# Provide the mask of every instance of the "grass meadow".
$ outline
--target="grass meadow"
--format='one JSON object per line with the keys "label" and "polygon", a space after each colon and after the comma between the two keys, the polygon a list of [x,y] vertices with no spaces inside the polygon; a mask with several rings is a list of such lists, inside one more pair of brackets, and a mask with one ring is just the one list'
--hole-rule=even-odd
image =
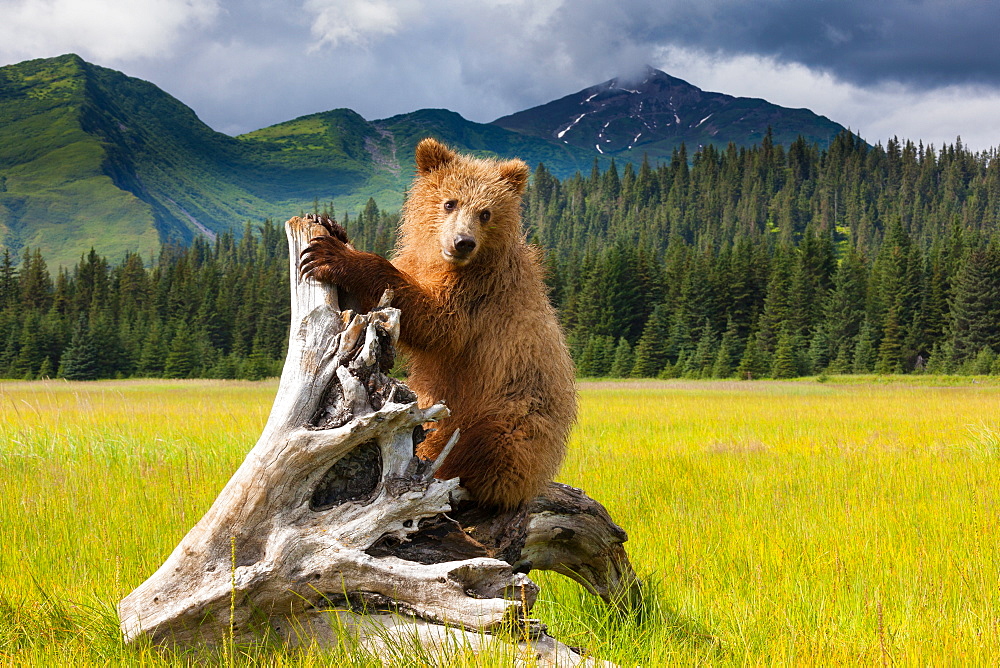
{"label": "grass meadow", "polygon": [[[581,415],[561,478],[601,501],[629,534],[628,552],[648,586],[641,618],[616,616],[564,577],[534,572],[543,592],[535,612],[559,639],[622,665],[886,665],[997,664],[1000,660],[1000,567],[996,537],[1000,512],[1000,384],[988,379],[832,378],[827,382],[581,382]],[[0,383],[0,665],[164,665],[197,661],[265,665],[368,665],[374,660],[345,650],[239,648],[233,653],[194,657],[121,646],[114,609],[115,603],[152,573],[213,500],[260,433],[276,388],[276,382],[192,381],[80,382]],[[455,657],[453,665],[503,665],[505,658]],[[425,665],[416,657],[401,665]]]}

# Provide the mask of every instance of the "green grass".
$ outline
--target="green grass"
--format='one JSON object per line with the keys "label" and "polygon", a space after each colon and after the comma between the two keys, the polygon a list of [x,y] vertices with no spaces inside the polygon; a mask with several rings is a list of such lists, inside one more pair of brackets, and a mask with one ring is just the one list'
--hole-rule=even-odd
{"label": "green grass", "polygon": [[[543,594],[534,611],[558,638],[622,665],[696,663],[727,665],[994,664],[1000,659],[1000,596],[996,536],[1000,504],[995,477],[1000,458],[1000,385],[980,378],[976,384],[932,377],[880,383],[871,378],[784,382],[582,382],[581,415],[560,480],[586,489],[629,533],[628,552],[648,585],[642,618],[615,615],[564,577],[534,572]],[[164,656],[148,649],[120,646],[114,604],[149,575],[206,509],[256,439],[269,411],[275,383],[121,381],[84,384],[56,382],[0,383],[0,664],[163,664],[204,661],[206,657]],[[237,649],[236,663],[271,665],[372,664],[375,659],[338,650]],[[503,665],[508,659],[455,658],[455,665]],[[224,664],[231,658],[221,654],[207,658]]]}

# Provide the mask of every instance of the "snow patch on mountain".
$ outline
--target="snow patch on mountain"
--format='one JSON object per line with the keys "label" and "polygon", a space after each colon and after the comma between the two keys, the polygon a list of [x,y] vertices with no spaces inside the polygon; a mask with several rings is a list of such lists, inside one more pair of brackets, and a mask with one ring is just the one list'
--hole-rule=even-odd
{"label": "snow patch on mountain", "polygon": [[578,123],[581,119],[587,115],[587,111],[576,118],[569,126],[558,133],[557,137],[561,139],[564,135]]}

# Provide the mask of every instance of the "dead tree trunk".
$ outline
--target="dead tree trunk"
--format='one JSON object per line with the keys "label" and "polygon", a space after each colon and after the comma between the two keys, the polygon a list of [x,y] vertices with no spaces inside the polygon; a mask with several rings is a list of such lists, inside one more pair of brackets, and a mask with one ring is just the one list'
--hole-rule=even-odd
{"label": "dead tree trunk", "polygon": [[294,645],[304,641],[335,642],[339,633],[352,633],[363,647],[382,652],[393,639],[417,638],[426,648],[440,650],[452,644],[475,650],[501,630],[531,652],[545,661],[568,665],[588,661],[547,636],[542,625],[527,618],[539,589],[521,571],[538,567],[567,574],[606,600],[626,605],[634,600],[639,587],[621,544],[627,539],[601,506],[578,490],[554,483],[525,509],[499,514],[484,511],[468,500],[458,481],[433,478],[449,448],[433,463],[414,457],[414,440],[422,438],[424,424],[448,415],[444,404],[420,410],[411,390],[389,376],[400,313],[385,303],[367,315],[339,309],[337,289],[299,278],[297,259],[310,238],[326,231],[312,219],[292,218],[286,225],[289,242],[292,307],[289,347],[276,399],[260,439],[206,514],[151,577],[118,604],[120,624],[127,643],[146,636],[156,643],[187,646],[278,637]]}

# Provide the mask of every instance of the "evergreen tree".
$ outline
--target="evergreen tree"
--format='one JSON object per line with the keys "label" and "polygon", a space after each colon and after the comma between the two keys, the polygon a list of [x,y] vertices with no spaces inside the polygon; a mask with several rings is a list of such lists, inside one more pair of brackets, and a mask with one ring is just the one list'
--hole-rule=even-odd
{"label": "evergreen tree", "polygon": [[998,357],[988,345],[980,350],[971,366],[971,370],[973,374],[982,375],[987,375],[992,373]]}
{"label": "evergreen tree", "polygon": [[602,377],[608,375],[612,364],[614,352],[612,337],[591,334],[584,350],[582,358],[578,366],[578,374],[584,377]]}
{"label": "evergreen tree", "polygon": [[271,364],[265,353],[260,345],[255,345],[251,353],[242,367],[240,373],[240,378],[253,381],[262,380],[272,375]]}
{"label": "evergreen tree", "polygon": [[781,330],[772,360],[770,372],[771,377],[781,379],[792,378],[798,376],[798,365],[791,325],[787,325]]}
{"label": "evergreen tree", "polygon": [[38,248],[32,252],[26,247],[24,251],[24,257],[21,270],[19,274],[19,287],[21,306],[28,309],[44,310],[48,308],[52,296],[53,288],[51,277],[48,272],[46,264]]}
{"label": "evergreen tree", "polygon": [[160,320],[155,318],[150,325],[140,354],[138,365],[138,372],[144,376],[160,376],[164,370],[164,364],[168,351]]}
{"label": "evergreen tree", "polygon": [[685,360],[683,376],[693,378],[710,377],[717,351],[717,339],[710,323],[706,320],[701,333],[698,344],[693,354]]}
{"label": "evergreen tree", "polygon": [[769,357],[765,352],[761,350],[756,333],[754,333],[748,339],[738,366],[736,375],[739,379],[748,380],[758,379],[766,376],[770,368]]}
{"label": "evergreen tree", "polygon": [[734,374],[736,365],[738,361],[737,356],[739,352],[738,347],[738,329],[734,320],[730,319],[726,330],[721,338],[717,352],[711,368],[711,377],[718,378],[729,378]]}
{"label": "evergreen tree", "polygon": [[18,285],[17,271],[9,249],[5,248],[0,259],[0,311],[6,308],[20,303],[20,291]]}
{"label": "evergreen tree", "polygon": [[616,346],[612,363],[609,375],[614,378],[625,378],[630,376],[635,363],[635,356],[631,347],[625,337],[620,337]]}
{"label": "evergreen tree", "polygon": [[128,367],[128,360],[122,345],[111,313],[105,310],[92,315],[90,327],[91,335],[95,340],[100,342],[99,373],[101,378],[112,378],[130,373],[132,369]]}
{"label": "evergreen tree", "polygon": [[858,341],[855,350],[853,364],[853,372],[860,374],[870,373],[874,370],[877,354],[874,338],[869,320],[866,317],[862,324],[858,337]]}
{"label": "evergreen tree", "polygon": [[790,323],[790,313],[794,310],[791,300],[792,274],[792,251],[784,246],[776,250],[772,272],[769,279],[762,313],[758,323],[757,344],[761,351],[768,355],[773,354],[777,347],[780,334],[785,325]]}
{"label": "evergreen tree", "polygon": [[635,350],[635,362],[632,372],[632,377],[655,377],[664,367],[668,361],[667,348],[669,333],[666,306],[661,304],[654,308],[644,328]]}
{"label": "evergreen tree", "polygon": [[70,343],[63,355],[58,371],[58,375],[69,380],[94,380],[101,377],[101,351],[99,341],[93,336],[86,318],[82,315],[78,320]]}
{"label": "evergreen tree", "polygon": [[880,374],[899,373],[903,372],[901,354],[902,350],[901,341],[901,333],[898,318],[899,307],[895,306],[889,310],[878,351],[877,361],[875,367],[875,371]]}
{"label": "evergreen tree", "polygon": [[[560,181],[540,165],[525,197],[525,235],[545,251],[546,282],[567,333],[574,361],[580,363],[593,337],[588,364],[599,374],[627,367],[626,342],[634,358],[632,369],[642,375],[728,375],[739,362],[739,377],[767,375],[774,366],[836,373],[911,370],[924,359],[927,371],[980,371],[1000,344],[1000,238],[994,239],[1000,220],[1000,164],[995,151],[973,153],[959,143],[933,151],[895,140],[871,148],[856,135],[844,132],[824,150],[800,140],[784,149],[769,135],[758,147],[704,147],[690,155],[682,145],[665,165],[619,163]],[[270,375],[284,353],[288,325],[287,260],[283,231],[269,219],[258,225],[247,222],[242,234],[223,232],[212,243],[199,238],[187,248],[165,243],[157,259],[128,255],[115,267],[91,250],[75,265],[50,273],[38,248],[0,251],[0,374],[11,377],[39,376],[79,360],[79,318],[101,347],[97,376],[160,375],[171,352],[171,374]],[[376,253],[388,252],[399,215],[381,210],[373,198],[358,212],[341,215],[356,244]],[[165,323],[187,322],[190,344],[173,340]],[[171,344],[194,351],[179,371]],[[777,356],[784,329],[789,335]]]}
{"label": "evergreen tree", "polygon": [[865,316],[865,306],[867,301],[866,278],[866,268],[863,257],[849,248],[833,276],[831,290],[823,305],[822,326],[829,350],[818,350],[817,355],[820,359],[827,356],[840,357],[851,355]]}
{"label": "evergreen tree", "polygon": [[163,364],[163,377],[168,378],[191,378],[198,366],[198,356],[195,344],[195,339],[186,323],[181,321],[171,341],[169,351]]}
{"label": "evergreen tree", "polygon": [[43,339],[43,334],[40,327],[41,317],[37,311],[29,311],[25,316],[22,327],[18,353],[11,368],[12,375],[27,380],[31,380],[37,377],[37,373],[46,357]]}
{"label": "evergreen tree", "polygon": [[827,329],[826,323],[822,323],[816,330],[810,342],[807,354],[809,365],[813,373],[818,373],[826,371],[831,365],[831,344]]}
{"label": "evergreen tree", "polygon": [[973,249],[956,277],[954,297],[951,308],[953,361],[958,364],[974,358],[984,346],[1000,351],[1000,249],[994,245],[984,248]]}

